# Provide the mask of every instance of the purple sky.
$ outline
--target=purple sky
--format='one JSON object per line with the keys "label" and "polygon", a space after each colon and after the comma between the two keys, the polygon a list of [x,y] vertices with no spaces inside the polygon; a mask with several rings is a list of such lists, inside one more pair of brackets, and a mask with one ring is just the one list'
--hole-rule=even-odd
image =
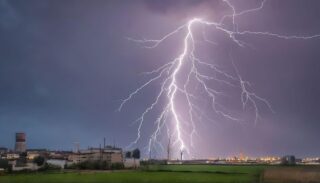
{"label": "purple sky", "polygon": [[[27,144],[29,148],[73,149],[73,142],[80,142],[80,147],[97,146],[103,142],[103,137],[107,138],[108,143],[124,147],[136,138],[136,126],[134,121],[156,94],[158,86],[154,84],[133,100],[120,112],[116,111],[122,99],[149,79],[139,73],[152,70],[177,56],[181,44],[182,36],[177,35],[155,49],[145,49],[125,38],[130,37],[141,39],[146,38],[159,38],[196,16],[212,21],[216,20],[224,14],[231,11],[220,1],[191,0],[187,1],[180,0],[112,1],[92,0],[63,1],[31,0],[27,2],[15,0],[0,0],[0,146],[14,147],[14,132],[24,130],[27,134]],[[252,111],[234,107],[234,111],[248,118],[244,125],[219,118],[215,124],[204,120],[200,125],[201,136],[197,140],[198,157],[211,157],[237,155],[241,152],[251,156],[294,154],[301,157],[308,156],[318,156],[320,152],[320,107],[320,72],[320,39],[306,40],[285,40],[262,36],[244,36],[240,38],[253,46],[245,48],[235,47],[224,35],[216,38],[220,43],[218,47],[209,47],[201,51],[222,61],[218,62],[227,68],[229,61],[225,59],[231,49],[236,64],[243,78],[251,82],[253,91],[270,101],[275,113],[270,112],[264,105],[260,105],[261,120],[255,125],[252,118]],[[246,15],[238,19],[239,29],[258,31],[266,31],[289,35],[311,35],[320,33],[320,2],[316,0],[268,0],[263,10]],[[259,0],[234,0],[234,4],[238,11],[258,6]],[[143,130],[143,137],[136,147],[143,148],[151,131],[148,124]],[[230,106],[239,106],[239,101],[223,101]]]}

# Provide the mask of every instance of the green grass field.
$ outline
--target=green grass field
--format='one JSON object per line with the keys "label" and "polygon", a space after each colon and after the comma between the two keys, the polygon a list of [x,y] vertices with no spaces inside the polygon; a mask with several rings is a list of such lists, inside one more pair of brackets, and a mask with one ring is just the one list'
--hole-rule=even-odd
{"label": "green grass field", "polygon": [[150,166],[146,166],[143,168],[144,170],[157,171],[187,171],[198,172],[225,173],[246,174],[258,174],[267,167],[265,166],[244,165],[193,165],[152,165]]}
{"label": "green grass field", "polygon": [[87,171],[59,172],[20,173],[16,174],[0,175],[0,183],[167,183],[232,183],[290,183],[294,182],[309,183],[309,182],[320,183],[320,166],[294,166],[290,167],[280,166],[239,166],[231,165],[227,166],[207,165],[153,165],[151,166],[145,166],[138,170],[127,170],[114,172],[106,171],[101,172],[95,171]]}
{"label": "green grass field", "polygon": [[100,183],[104,182],[119,183],[161,183],[165,182],[176,183],[212,183],[216,182],[227,183],[248,183],[259,182],[259,174],[265,168],[262,166],[223,166],[201,165],[161,165],[157,166],[150,166],[141,170],[125,172],[94,173],[42,173],[20,174],[0,176],[0,183],[72,183],[84,183],[95,182]]}

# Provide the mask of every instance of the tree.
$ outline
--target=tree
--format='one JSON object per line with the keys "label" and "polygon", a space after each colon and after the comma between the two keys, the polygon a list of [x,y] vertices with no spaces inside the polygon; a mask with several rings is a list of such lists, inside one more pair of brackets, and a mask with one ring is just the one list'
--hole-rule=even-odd
{"label": "tree", "polygon": [[137,149],[134,149],[132,152],[132,157],[135,159],[140,159],[140,151],[137,147]]}
{"label": "tree", "polygon": [[129,151],[128,150],[125,154],[126,159],[127,158],[131,158],[132,157],[132,153]]}
{"label": "tree", "polygon": [[33,161],[35,163],[39,166],[42,166],[45,162],[45,158],[41,156],[38,156],[34,158]]}
{"label": "tree", "polygon": [[132,152],[132,157],[134,158],[134,166],[136,169],[136,160],[135,162],[136,159],[140,159],[140,151],[137,147],[137,149],[134,149]]}

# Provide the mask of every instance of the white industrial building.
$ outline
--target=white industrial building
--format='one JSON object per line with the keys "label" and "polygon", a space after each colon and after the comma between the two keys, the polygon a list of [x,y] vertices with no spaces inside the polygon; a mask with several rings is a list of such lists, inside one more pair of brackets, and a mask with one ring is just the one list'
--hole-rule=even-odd
{"label": "white industrial building", "polygon": [[68,160],[72,162],[73,163],[79,163],[89,161],[105,161],[111,163],[123,163],[123,160],[122,149],[118,148],[90,148],[86,150],[81,150],[77,152],[73,153],[69,155]]}

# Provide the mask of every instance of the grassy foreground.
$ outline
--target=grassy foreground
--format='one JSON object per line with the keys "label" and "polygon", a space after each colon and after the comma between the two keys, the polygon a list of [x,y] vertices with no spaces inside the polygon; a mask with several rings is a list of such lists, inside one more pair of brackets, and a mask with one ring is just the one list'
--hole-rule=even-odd
{"label": "grassy foreground", "polygon": [[143,167],[143,170],[156,171],[176,171],[183,172],[187,171],[198,172],[219,173],[240,174],[250,174],[257,175],[262,171],[268,166],[252,165],[150,165],[152,166],[147,166]]}
{"label": "grassy foreground", "polygon": [[94,182],[99,183],[105,182],[118,183],[161,183],[165,182],[176,183],[212,183],[216,182],[227,183],[246,183],[259,182],[259,172],[264,168],[260,166],[221,166],[199,165],[164,165],[160,166],[150,166],[141,171],[119,172],[95,173],[45,173],[23,174],[0,176],[0,183],[74,183],[90,183]]}

